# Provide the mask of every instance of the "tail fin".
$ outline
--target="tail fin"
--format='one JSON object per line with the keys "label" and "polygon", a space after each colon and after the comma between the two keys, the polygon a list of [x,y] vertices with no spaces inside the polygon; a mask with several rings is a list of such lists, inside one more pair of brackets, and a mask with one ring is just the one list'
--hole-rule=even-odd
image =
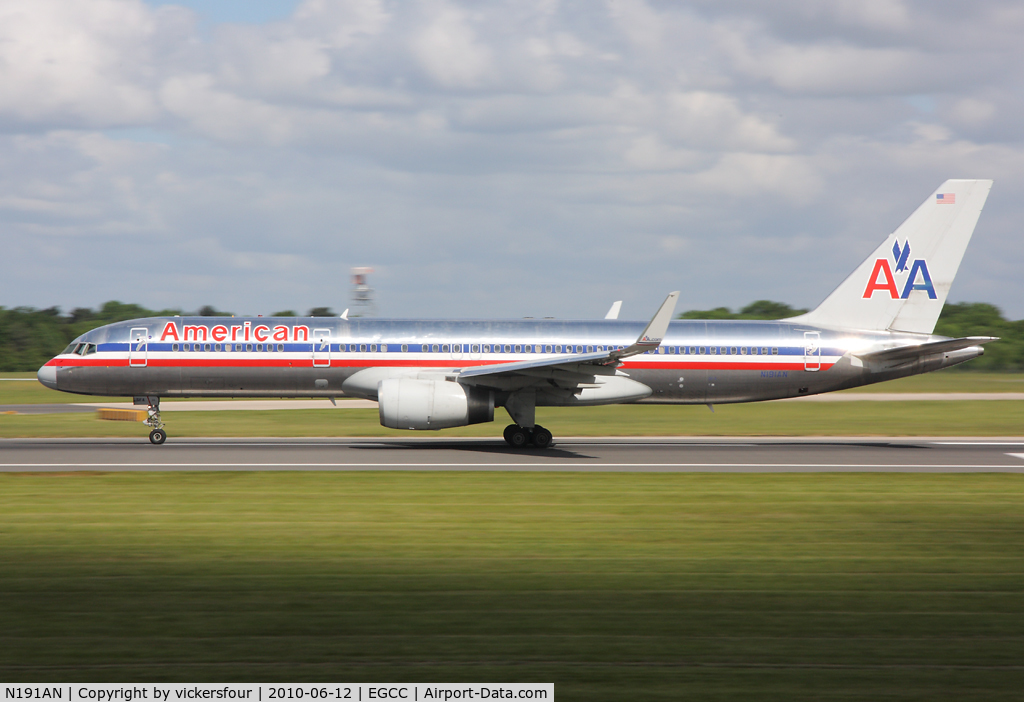
{"label": "tail fin", "polygon": [[815,309],[791,320],[826,327],[932,333],[991,187],[992,180],[947,180],[834,291]]}

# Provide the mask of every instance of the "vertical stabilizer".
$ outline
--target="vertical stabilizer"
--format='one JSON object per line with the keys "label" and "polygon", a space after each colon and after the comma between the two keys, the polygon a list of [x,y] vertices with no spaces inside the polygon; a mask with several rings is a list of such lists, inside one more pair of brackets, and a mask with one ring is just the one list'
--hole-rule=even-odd
{"label": "vertical stabilizer", "polygon": [[992,185],[992,180],[947,180],[837,288],[815,309],[792,320],[823,327],[932,333]]}

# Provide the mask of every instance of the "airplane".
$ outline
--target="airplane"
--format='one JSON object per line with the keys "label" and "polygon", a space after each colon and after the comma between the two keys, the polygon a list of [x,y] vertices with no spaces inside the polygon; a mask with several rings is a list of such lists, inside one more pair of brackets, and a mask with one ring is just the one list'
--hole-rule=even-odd
{"label": "airplane", "polygon": [[545,448],[552,444],[552,433],[535,422],[535,407],[566,407],[634,403],[714,404],[764,401],[830,392],[951,367],[982,355],[991,337],[946,338],[932,333],[992,185],[990,180],[947,180],[813,311],[778,321],[672,320],[679,292],[671,292],[648,323],[618,320],[619,301],[602,320],[441,320],[287,317],[156,317],[109,324],[83,334],[37,371],[44,386],[65,392],[105,396],[132,396],[138,406],[147,406],[151,443],[161,445],[167,436],[160,414],[160,399],[184,397],[353,397],[377,400],[381,425],[395,429],[434,430],[493,421],[495,408],[504,407],[513,421],[502,433],[509,446]]}

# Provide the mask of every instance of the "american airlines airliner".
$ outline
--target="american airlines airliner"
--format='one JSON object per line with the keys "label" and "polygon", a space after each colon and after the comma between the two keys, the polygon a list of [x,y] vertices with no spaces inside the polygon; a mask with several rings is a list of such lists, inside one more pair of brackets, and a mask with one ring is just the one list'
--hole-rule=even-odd
{"label": "american airlines airliner", "polygon": [[395,429],[432,430],[493,421],[495,408],[504,407],[513,421],[503,433],[511,447],[549,447],[552,433],[535,423],[535,407],[636,403],[713,404],[773,400],[840,390],[949,367],[980,356],[991,337],[949,338],[933,335],[934,328],[991,187],[990,180],[947,180],[813,311],[776,321],[672,320],[679,292],[672,292],[649,322],[605,320],[428,320],[320,318],[157,317],[110,324],[83,334],[37,372],[40,383],[55,390],[91,395],[135,397],[135,404],[147,406],[151,443],[162,444],[167,437],[159,411],[161,397],[357,397],[378,401],[381,425]]}

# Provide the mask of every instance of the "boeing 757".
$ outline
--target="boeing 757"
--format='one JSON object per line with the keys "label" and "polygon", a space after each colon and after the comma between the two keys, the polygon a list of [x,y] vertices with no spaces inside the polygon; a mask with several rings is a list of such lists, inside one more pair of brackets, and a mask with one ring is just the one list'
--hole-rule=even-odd
{"label": "boeing 757", "polygon": [[39,381],[50,389],[90,395],[134,397],[136,404],[147,406],[151,442],[162,445],[166,438],[159,399],[186,397],[358,397],[377,401],[381,425],[396,429],[433,430],[493,421],[495,409],[504,407],[513,421],[503,433],[511,447],[548,447],[553,434],[535,423],[535,407],[602,405],[624,403],[714,404],[762,401],[831,392],[950,367],[980,356],[991,337],[946,338],[932,333],[993,182],[988,180],[947,180],[812,312],[776,321],[672,320],[679,292],[671,292],[648,323],[618,320],[618,303],[603,320],[435,320],[244,317],[154,317],[106,325],[83,334],[37,372]]}

